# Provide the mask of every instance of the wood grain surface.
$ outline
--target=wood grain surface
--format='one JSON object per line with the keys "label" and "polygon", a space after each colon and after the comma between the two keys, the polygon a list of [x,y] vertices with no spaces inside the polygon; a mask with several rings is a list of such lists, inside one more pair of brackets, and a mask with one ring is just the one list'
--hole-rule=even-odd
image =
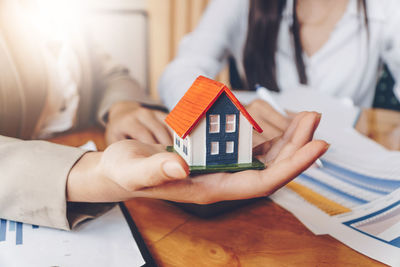
{"label": "wood grain surface", "polygon": [[[169,203],[160,200],[150,199],[134,199],[125,203],[132,217],[136,223],[152,254],[159,266],[311,266],[382,266],[384,265],[367,257],[351,249],[328,235],[317,236],[313,234],[292,215],[267,198],[230,212],[210,219],[202,219],[187,213]],[[400,113],[390,111],[374,109],[363,110],[357,125],[357,130],[380,143],[389,149],[400,150]],[[94,140],[100,149],[105,149],[103,131],[97,128],[91,128],[84,131],[72,133],[52,139],[53,142],[75,146],[79,146],[90,140]]]}

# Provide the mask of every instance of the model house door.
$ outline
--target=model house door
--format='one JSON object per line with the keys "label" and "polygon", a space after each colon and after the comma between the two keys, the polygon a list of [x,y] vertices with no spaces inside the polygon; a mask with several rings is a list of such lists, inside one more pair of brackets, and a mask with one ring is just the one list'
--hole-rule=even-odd
{"label": "model house door", "polygon": [[234,164],[238,163],[238,153],[239,119],[239,111],[224,92],[209,110],[206,114],[206,122],[207,126],[206,137],[206,165],[213,165]]}

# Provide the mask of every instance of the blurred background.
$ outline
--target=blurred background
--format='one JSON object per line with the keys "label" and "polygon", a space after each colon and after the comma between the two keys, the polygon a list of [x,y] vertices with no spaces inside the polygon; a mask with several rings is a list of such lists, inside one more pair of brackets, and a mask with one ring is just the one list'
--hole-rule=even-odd
{"label": "blurred background", "polygon": [[[153,98],[158,99],[157,82],[167,64],[173,59],[177,51],[179,42],[184,35],[195,28],[205,8],[210,0],[82,0],[75,3],[74,8],[87,23],[88,28],[96,42],[107,52],[112,56],[115,61],[128,67],[133,77],[146,89]],[[224,70],[218,78],[224,82],[228,82],[228,71]],[[63,0],[52,0],[52,2],[63,2]],[[66,5],[72,5],[72,1],[67,1]]]}
{"label": "blurred background", "polygon": [[[84,26],[98,45],[106,52],[111,55],[115,62],[123,65],[129,68],[131,74],[149,94],[153,99],[159,99],[157,91],[157,83],[165,67],[176,55],[181,38],[196,27],[206,6],[211,0],[79,0],[19,0],[23,2],[39,2],[43,8],[36,14],[40,17],[52,16],[56,20],[65,20],[70,25]],[[400,104],[393,93],[394,80],[387,68],[384,67],[377,83],[373,107],[400,110]],[[235,88],[241,88],[240,83],[235,70],[235,66],[230,62],[229,67],[223,70],[216,79]]]}

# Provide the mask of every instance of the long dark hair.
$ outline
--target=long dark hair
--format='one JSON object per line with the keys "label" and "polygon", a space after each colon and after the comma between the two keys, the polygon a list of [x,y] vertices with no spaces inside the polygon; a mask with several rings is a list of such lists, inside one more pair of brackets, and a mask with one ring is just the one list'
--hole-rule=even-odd
{"label": "long dark hair", "polygon": [[[250,0],[248,32],[244,52],[244,66],[246,77],[246,81],[247,89],[252,90],[257,83],[273,91],[280,91],[279,87],[277,83],[276,72],[276,67],[275,56],[277,48],[277,41],[280,24],[287,0]],[[300,25],[297,16],[296,8],[298,0],[294,0],[293,11],[293,24],[291,29],[294,46],[296,64],[299,80],[301,84],[307,84],[307,79],[306,70],[302,55],[303,51],[300,35]],[[366,0],[358,0],[358,10],[363,12],[364,24],[368,30],[368,21]]]}

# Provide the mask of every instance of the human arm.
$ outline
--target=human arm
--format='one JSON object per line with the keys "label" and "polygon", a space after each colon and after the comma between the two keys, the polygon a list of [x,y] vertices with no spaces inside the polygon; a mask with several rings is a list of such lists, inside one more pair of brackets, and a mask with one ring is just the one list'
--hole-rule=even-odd
{"label": "human arm", "polygon": [[[204,13],[200,22],[194,31],[184,37],[180,44],[178,54],[172,62],[167,67],[160,80],[159,87],[159,93],[164,103],[171,109],[184,94],[193,82],[199,75],[214,78],[226,64],[226,60],[229,55],[234,56],[239,68],[241,67],[242,58],[247,32],[248,8],[248,1],[236,0],[213,0],[209,5]],[[283,116],[276,111],[267,103],[261,100],[255,100],[246,107],[249,112],[255,119],[264,131],[260,137],[267,140],[282,134],[289,124],[290,119]]]}
{"label": "human arm", "polygon": [[226,64],[227,57],[237,51],[241,54],[242,44],[241,39],[245,38],[246,30],[248,1],[236,0],[212,0],[208,5],[196,29],[181,40],[177,55],[171,63],[166,68],[160,80],[158,89],[161,98],[168,108],[171,110],[197,77],[201,75],[214,79],[217,75]]}
{"label": "human arm", "polygon": [[95,217],[109,209],[112,204],[106,202],[122,201],[137,197],[157,198],[183,202],[208,203],[225,200],[247,198],[268,195],[292,179],[309,166],[327,150],[327,144],[322,141],[310,141],[319,121],[318,115],[314,113],[300,113],[293,121],[284,135],[256,147],[253,152],[268,166],[264,171],[246,171],[232,174],[224,173],[203,175],[188,178],[188,167],[183,159],[174,153],[165,152],[165,146],[145,144],[132,140],[124,140],[111,145],[103,152],[89,152],[76,148],[58,145],[42,141],[26,141],[0,136],[0,180],[2,184],[0,188],[0,218],[68,230],[83,220]]}
{"label": "human arm", "polygon": [[400,102],[400,36],[399,34],[400,18],[398,15],[400,8],[400,2],[395,0],[388,0],[378,3],[383,6],[382,8],[384,13],[385,22],[383,26],[382,35],[381,56],[383,61],[388,67],[395,81],[395,85],[393,89],[396,97]]}
{"label": "human arm", "polygon": [[167,153],[162,145],[150,145],[128,140],[116,143],[108,147],[103,153],[99,152],[88,153],[79,160],[70,173],[67,185],[68,201],[105,202],[123,201],[136,197],[156,198],[182,202],[208,203],[226,200],[250,198],[269,195],[295,177],[309,166],[320,156],[325,152],[328,147],[324,141],[311,141],[314,132],[319,122],[320,116],[315,113],[301,113],[295,117],[283,136],[264,143],[253,150],[260,160],[266,163],[267,169],[260,171],[246,171],[235,173],[219,173],[203,175],[188,178],[188,167],[182,158],[174,153]]}
{"label": "human arm", "polygon": [[[68,175],[72,167],[82,156],[86,151],[77,148],[69,147],[53,144],[43,141],[23,141],[18,139],[0,136],[0,218],[57,228],[68,229],[80,221],[93,216],[108,209],[109,205],[87,204],[76,203],[74,209],[69,209],[66,199],[66,183]],[[76,216],[72,218],[70,216],[73,212]],[[84,212],[77,210],[84,208]],[[89,205],[91,208],[85,209]]]}

